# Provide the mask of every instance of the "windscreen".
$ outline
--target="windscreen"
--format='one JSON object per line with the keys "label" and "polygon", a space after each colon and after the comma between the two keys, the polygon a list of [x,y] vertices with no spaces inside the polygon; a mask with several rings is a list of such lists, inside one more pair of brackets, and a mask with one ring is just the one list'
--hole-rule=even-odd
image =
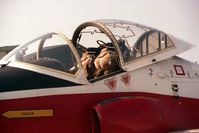
{"label": "windscreen", "polygon": [[78,71],[78,66],[77,61],[71,49],[67,43],[65,39],[58,34],[54,33],[50,33],[40,37],[24,45],[20,46],[13,51],[2,59],[4,61],[15,61],[33,64],[36,65],[53,69],[66,72],[69,73],[74,74]]}

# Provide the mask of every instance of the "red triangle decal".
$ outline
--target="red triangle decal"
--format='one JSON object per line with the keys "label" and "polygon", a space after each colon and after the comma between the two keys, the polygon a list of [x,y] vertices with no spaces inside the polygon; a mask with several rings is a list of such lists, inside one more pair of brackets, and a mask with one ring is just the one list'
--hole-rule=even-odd
{"label": "red triangle decal", "polygon": [[126,86],[128,86],[130,83],[130,77],[127,73],[125,76],[124,74],[121,78],[121,79]]}
{"label": "red triangle decal", "polygon": [[108,83],[110,87],[111,85],[111,88],[115,88],[115,81],[113,80],[114,81],[109,81]]}
{"label": "red triangle decal", "polygon": [[115,90],[116,86],[116,82],[118,82],[114,79],[109,79],[111,80],[106,80],[105,83],[111,90]]}

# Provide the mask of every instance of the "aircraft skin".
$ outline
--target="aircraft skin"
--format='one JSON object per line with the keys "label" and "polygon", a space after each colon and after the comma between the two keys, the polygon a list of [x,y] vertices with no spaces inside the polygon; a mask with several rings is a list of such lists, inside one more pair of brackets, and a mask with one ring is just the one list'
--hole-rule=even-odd
{"label": "aircraft skin", "polygon": [[[160,38],[164,35],[165,39],[167,34],[158,30],[147,27],[142,28],[143,32],[139,31],[142,26],[137,24],[124,21],[114,20],[97,20],[99,21],[88,22],[81,25],[75,31],[71,43],[62,33],[52,33],[42,36],[35,54],[27,54],[30,48],[26,48],[25,58],[17,60],[15,56],[18,51],[22,52],[23,46],[17,48],[7,56],[3,58],[0,70],[0,132],[3,133],[62,133],[92,133],[149,133],[188,132],[198,132],[199,126],[199,68],[198,64],[190,62],[175,55],[185,51],[191,47],[186,43],[168,34],[169,38],[164,40],[165,49],[160,46]],[[128,28],[134,35],[129,34],[122,39],[126,39],[128,43],[133,42],[133,49],[138,45],[142,44],[140,49],[141,53],[134,58],[125,59],[118,44],[113,45],[118,52],[120,68],[108,74],[89,79],[85,75],[85,71],[81,65],[79,52],[74,44],[83,42],[76,40],[83,39],[85,33],[87,38],[87,26],[89,31],[93,31],[91,35],[97,34],[96,27],[100,29],[100,34],[106,32],[113,44],[119,39],[113,37],[117,31],[111,31],[111,26],[120,28],[127,24],[133,27]],[[69,46],[75,58],[78,65],[78,69],[75,74],[62,71],[55,65],[50,66],[43,57],[46,54],[51,50],[51,47],[44,48],[43,39],[51,38],[51,35],[57,35],[62,37]],[[155,44],[154,40],[157,40],[160,50],[150,53],[150,37],[154,37],[152,42]],[[142,38],[144,37],[147,32],[146,50],[148,54],[144,53],[144,44]],[[172,43],[171,47],[167,47],[166,41]],[[69,58],[70,53],[65,51],[65,53]],[[62,51],[55,50],[57,55]],[[156,34],[151,33],[152,29]],[[141,39],[143,43],[138,43]],[[89,30],[90,27],[95,30]],[[131,37],[136,38],[135,41]],[[33,60],[32,56],[36,56]]]}

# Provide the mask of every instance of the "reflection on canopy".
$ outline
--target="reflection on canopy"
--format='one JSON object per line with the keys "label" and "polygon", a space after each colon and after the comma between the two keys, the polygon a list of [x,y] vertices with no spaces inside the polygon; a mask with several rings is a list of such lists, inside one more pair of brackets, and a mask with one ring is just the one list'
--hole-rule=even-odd
{"label": "reflection on canopy", "polygon": [[116,39],[120,43],[118,43],[124,62],[126,62],[137,58],[140,57],[153,53],[172,47],[174,45],[170,38],[164,33],[153,28],[138,24],[131,22],[124,21],[118,20],[99,20],[99,22],[104,24],[112,33]]}

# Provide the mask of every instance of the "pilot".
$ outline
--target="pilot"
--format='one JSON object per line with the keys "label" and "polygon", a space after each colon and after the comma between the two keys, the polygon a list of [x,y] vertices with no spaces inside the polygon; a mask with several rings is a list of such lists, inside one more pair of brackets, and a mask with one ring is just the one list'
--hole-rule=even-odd
{"label": "pilot", "polygon": [[92,79],[93,78],[93,74],[95,70],[94,63],[95,56],[92,54],[90,54],[87,50],[82,54],[81,61],[82,65],[84,69],[87,79]]}
{"label": "pilot", "polygon": [[113,71],[115,71],[115,67],[117,70],[118,63],[117,58],[114,57],[117,57],[113,46],[110,46],[112,47],[106,45],[106,47],[102,48],[99,55],[96,58],[94,62],[96,70],[95,69],[95,74],[94,76],[95,78],[102,75],[106,75]]}
{"label": "pilot", "polygon": [[111,44],[107,44],[103,46],[105,47],[101,47],[101,49],[99,53],[99,55],[97,55],[98,51],[97,53],[98,49],[96,48],[88,48],[85,50],[84,51],[81,58],[81,62],[85,72],[86,76],[88,80],[91,79],[96,78],[100,76],[109,74],[110,73],[119,69],[118,61],[118,57],[113,46]]}
{"label": "pilot", "polygon": [[102,48],[104,49],[101,49],[100,53],[97,57],[94,62],[96,70],[95,73],[95,78],[99,76],[100,75],[102,71],[104,71],[103,74],[107,74],[108,72],[108,63],[110,59],[110,53],[109,53],[107,48]]}

